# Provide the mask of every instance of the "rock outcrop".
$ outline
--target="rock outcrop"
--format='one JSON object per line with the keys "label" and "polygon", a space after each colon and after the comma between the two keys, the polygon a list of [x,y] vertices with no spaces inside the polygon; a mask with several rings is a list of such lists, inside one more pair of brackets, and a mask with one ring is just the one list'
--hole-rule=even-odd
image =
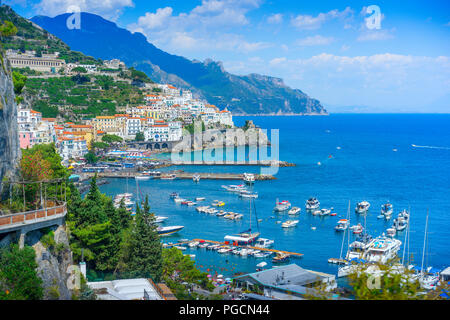
{"label": "rock outcrop", "polygon": [[0,71],[0,193],[2,190],[2,182],[5,177],[13,177],[17,172],[17,166],[20,156],[20,148],[18,132],[17,111],[17,106],[15,102],[14,86],[12,79],[11,70],[8,61],[0,51],[0,58],[1,62]]}
{"label": "rock outcrop", "polygon": [[55,230],[53,235],[54,243],[50,246],[46,243],[41,241],[43,233],[39,231],[32,232],[27,235],[27,244],[34,248],[36,255],[36,261],[38,265],[37,274],[43,281],[44,295],[44,300],[70,300],[72,297],[72,292],[70,288],[72,281],[71,275],[73,262],[72,252],[70,249],[68,237],[64,226],[60,226]]}

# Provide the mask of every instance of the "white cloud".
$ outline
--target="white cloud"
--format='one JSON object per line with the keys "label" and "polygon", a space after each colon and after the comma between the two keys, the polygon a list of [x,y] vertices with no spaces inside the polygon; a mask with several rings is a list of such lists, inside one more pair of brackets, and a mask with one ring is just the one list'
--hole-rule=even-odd
{"label": "white cloud", "polygon": [[134,7],[134,4],[132,0],[108,0],[104,1],[92,0],[42,0],[34,6],[37,13],[42,15],[53,16],[65,13],[72,7],[78,7],[81,11],[98,14],[107,19],[116,20],[121,14],[124,8],[129,7]]}
{"label": "white cloud", "polygon": [[336,19],[347,19],[353,16],[353,11],[350,7],[346,7],[342,12],[336,9],[330,11],[326,13],[320,13],[316,16],[308,15],[298,15],[291,19],[291,24],[299,29],[303,29],[310,30],[319,29],[322,25],[324,23],[331,20]]}
{"label": "white cloud", "polygon": [[184,12],[174,15],[171,7],[160,8],[153,12],[148,12],[143,16],[139,17],[136,23],[131,24],[127,27],[130,31],[143,33],[151,42],[165,50],[179,54],[188,55],[187,51],[192,52],[220,50],[233,51],[244,53],[252,52],[270,47],[272,44],[262,41],[246,41],[242,35],[233,33],[234,29],[249,25],[249,21],[246,15],[249,11],[259,7],[262,0],[203,0],[202,3],[188,12]]}
{"label": "white cloud", "polygon": [[301,46],[312,46],[327,45],[333,42],[335,38],[331,37],[324,37],[320,35],[314,35],[316,36],[311,36],[301,39],[299,39],[296,43]]}
{"label": "white cloud", "polygon": [[282,22],[283,20],[283,15],[279,13],[277,14],[273,14],[267,18],[267,22],[271,24],[278,24]]}
{"label": "white cloud", "polygon": [[166,8],[161,8],[157,9],[156,13],[151,13],[147,12],[144,16],[139,17],[138,21],[138,25],[143,29],[149,29],[149,30],[160,27],[163,27],[169,18],[172,14],[173,10],[171,7],[164,7]]}

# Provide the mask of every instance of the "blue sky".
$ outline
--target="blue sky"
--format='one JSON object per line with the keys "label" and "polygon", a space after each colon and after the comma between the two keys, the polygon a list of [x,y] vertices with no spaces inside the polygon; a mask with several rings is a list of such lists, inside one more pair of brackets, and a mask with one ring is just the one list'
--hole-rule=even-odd
{"label": "blue sky", "polygon": [[[4,2],[11,4],[18,13],[28,18],[38,14],[53,16],[66,12],[71,5],[79,6],[81,10],[98,14],[133,32],[138,31],[146,35],[148,40],[165,51],[192,59],[203,60],[207,58],[222,61],[226,70],[236,74],[260,73],[282,78],[289,86],[297,88],[318,99],[333,111],[348,110],[347,106],[362,106],[359,111],[384,112],[450,112],[450,1],[347,1],[227,0],[163,0],[159,1],[129,0],[10,0]],[[381,20],[379,29],[370,29],[371,24],[365,20],[372,15],[365,11],[371,5],[379,6]]]}

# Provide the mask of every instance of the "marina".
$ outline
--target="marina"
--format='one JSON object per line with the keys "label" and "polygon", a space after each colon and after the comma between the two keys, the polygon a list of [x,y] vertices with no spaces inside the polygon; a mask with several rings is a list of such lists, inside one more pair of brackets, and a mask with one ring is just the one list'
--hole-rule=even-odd
{"label": "marina", "polygon": [[[327,262],[331,258],[338,259],[343,233],[350,234],[350,245],[366,232],[377,238],[394,226],[394,220],[402,210],[411,208],[414,217],[410,226],[415,232],[411,233],[409,252],[420,265],[422,248],[424,216],[428,205],[434,213],[430,229],[436,228],[436,223],[447,224],[442,212],[446,208],[450,208],[448,201],[440,197],[438,206],[426,199],[436,196],[437,191],[430,194],[426,191],[411,188],[410,176],[405,172],[392,184],[379,186],[379,176],[372,171],[363,170],[360,158],[355,158],[354,149],[381,162],[370,165],[376,168],[381,167],[394,175],[394,168],[385,165],[398,163],[395,157],[400,157],[416,163],[420,160],[408,149],[400,148],[394,153],[383,153],[382,159],[378,154],[387,142],[375,136],[369,147],[362,143],[348,144],[345,139],[329,134],[317,134],[318,130],[324,126],[317,118],[298,118],[311,132],[299,134],[307,140],[316,141],[321,149],[338,150],[339,154],[329,160],[320,159],[322,166],[316,166],[317,159],[309,143],[296,142],[299,135],[294,124],[290,130],[286,125],[291,118],[276,118],[273,125],[283,123],[285,143],[293,144],[305,152],[303,165],[290,168],[280,168],[275,180],[267,182],[255,180],[254,185],[250,186],[243,181],[243,172],[260,174],[258,167],[220,166],[182,166],[178,168],[189,174],[189,178],[169,181],[153,179],[139,183],[142,193],[150,195],[151,210],[169,218],[164,223],[172,225],[184,225],[184,229],[163,239],[164,243],[178,243],[177,238],[210,239],[224,246],[224,235],[237,234],[249,227],[248,200],[239,196],[241,192],[229,192],[220,186],[225,185],[244,185],[248,191],[258,194],[258,198],[253,200],[259,216],[253,220],[253,225],[258,221],[260,237],[276,240],[273,249],[289,252],[302,252],[301,266],[333,274],[338,274],[338,264]],[[196,265],[202,270],[211,269],[232,276],[234,272],[253,272],[258,264],[257,259],[245,259],[231,252],[220,254],[207,248],[201,250],[188,248],[196,251]],[[450,257],[442,238],[430,235],[433,251],[440,254],[429,255],[431,266],[444,267],[450,263]],[[220,218],[225,211],[243,214],[241,220],[213,219],[210,214],[199,214],[195,209],[201,206],[209,206],[214,200],[224,201],[225,206],[215,208]],[[126,191],[122,178],[110,178],[108,184],[100,186],[101,191],[111,195]],[[302,209],[298,214],[290,216],[288,211],[273,211],[277,197],[280,203],[285,200]],[[387,203],[392,204],[395,210],[390,220],[378,218],[382,206]],[[202,178],[217,171],[227,175],[235,175],[235,182]],[[348,230],[339,232],[335,230],[339,220],[346,219],[349,199],[351,203]],[[175,191],[185,201],[198,202],[195,206],[176,205],[169,195]],[[354,209],[363,199],[371,204],[370,210],[365,214],[356,213]],[[315,196],[321,204],[314,210],[306,210],[305,202]],[[330,126],[338,128],[341,118],[351,118],[348,116],[333,116],[326,119]],[[294,151],[285,150],[281,157],[293,163],[297,157]],[[289,219],[300,221],[295,228],[282,228],[281,223]],[[402,241],[407,228],[396,232],[395,238]],[[365,175],[365,185],[359,185],[355,182],[360,175]],[[348,257],[357,257],[359,248],[355,242],[354,250]],[[342,173],[334,170],[345,161],[346,169]],[[196,174],[203,176],[199,182],[194,184],[191,177]],[[347,248],[345,244],[342,260],[347,258]],[[331,210],[327,215],[321,215],[321,209]],[[417,194],[424,193],[424,200],[418,200]],[[265,260],[270,268],[273,256]],[[313,133],[320,136],[321,141],[315,140]],[[202,205],[195,198],[204,198]],[[394,167],[398,171],[407,170]],[[358,226],[355,234],[353,227]]]}

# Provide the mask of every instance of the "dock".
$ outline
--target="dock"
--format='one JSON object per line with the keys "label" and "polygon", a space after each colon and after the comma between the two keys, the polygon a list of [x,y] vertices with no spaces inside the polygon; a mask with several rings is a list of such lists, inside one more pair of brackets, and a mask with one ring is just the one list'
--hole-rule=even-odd
{"label": "dock", "polygon": [[300,253],[285,251],[276,249],[266,248],[257,247],[253,246],[235,245],[229,243],[211,240],[198,239],[194,239],[192,240],[186,241],[173,244],[169,245],[168,246],[172,247],[187,244],[194,241],[201,242],[205,242],[213,244],[226,245],[233,247],[239,248],[250,248],[256,250],[265,251],[269,251],[275,253],[279,253],[286,254],[292,256],[301,257],[305,254]]}

